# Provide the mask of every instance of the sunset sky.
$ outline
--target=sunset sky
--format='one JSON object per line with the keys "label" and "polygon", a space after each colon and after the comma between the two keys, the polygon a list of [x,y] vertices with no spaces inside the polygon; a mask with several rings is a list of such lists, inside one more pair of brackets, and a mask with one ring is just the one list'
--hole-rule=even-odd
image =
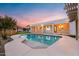
{"label": "sunset sky", "polygon": [[9,3],[5,4],[0,4],[0,16],[7,15],[12,17],[17,20],[18,27],[19,26],[24,27],[29,24],[31,24],[43,22],[52,21],[65,18],[67,17],[64,9],[64,4],[58,4],[60,3],[56,4],[55,3],[49,4],[45,4],[47,3],[43,4],[39,3],[40,4],[26,3],[25,4],[23,3],[24,4],[18,3],[13,4],[15,3],[10,4],[12,3],[7,4]]}

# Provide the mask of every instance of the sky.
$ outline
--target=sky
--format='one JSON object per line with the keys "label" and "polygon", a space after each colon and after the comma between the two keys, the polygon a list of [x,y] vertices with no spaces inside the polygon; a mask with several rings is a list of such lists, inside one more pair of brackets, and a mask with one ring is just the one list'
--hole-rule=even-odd
{"label": "sky", "polygon": [[62,19],[67,17],[66,13],[64,9],[64,4],[62,3],[0,3],[0,16],[2,16],[7,15],[13,17],[16,21],[17,19],[17,25],[21,27],[24,27],[28,25],[42,22],[52,21]]}

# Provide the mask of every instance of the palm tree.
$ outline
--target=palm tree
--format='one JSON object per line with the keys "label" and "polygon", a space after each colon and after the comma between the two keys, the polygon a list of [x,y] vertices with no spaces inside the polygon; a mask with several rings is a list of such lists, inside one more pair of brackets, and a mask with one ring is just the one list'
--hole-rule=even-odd
{"label": "palm tree", "polygon": [[[3,16],[5,17],[0,16],[0,31],[1,33],[0,34],[2,38],[0,41],[0,43],[2,43],[1,46],[0,50],[1,52],[0,53],[3,53],[3,55],[5,55],[5,51],[4,46],[6,44],[1,42],[6,41],[4,39],[8,40],[7,39],[8,36],[10,36],[6,34],[6,31],[11,29],[15,29],[16,27],[16,23],[15,19],[12,18],[8,16]],[[4,52],[2,52],[2,51],[3,51]],[[0,54],[0,55],[1,55],[2,54]]]}
{"label": "palm tree", "polygon": [[10,17],[8,16],[3,16],[5,17],[1,17],[0,20],[0,28],[2,31],[1,35],[3,39],[7,39],[7,37],[6,30],[13,29],[16,27],[16,21]]}

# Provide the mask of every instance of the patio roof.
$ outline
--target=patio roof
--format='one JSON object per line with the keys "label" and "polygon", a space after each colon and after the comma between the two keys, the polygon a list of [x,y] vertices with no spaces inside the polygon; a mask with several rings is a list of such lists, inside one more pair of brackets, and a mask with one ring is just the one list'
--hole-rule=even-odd
{"label": "patio roof", "polygon": [[58,24],[69,23],[69,19],[67,18],[63,18],[65,19],[61,19],[54,21],[43,22],[39,23],[31,24],[31,26],[35,26],[43,24],[42,25],[54,24]]}

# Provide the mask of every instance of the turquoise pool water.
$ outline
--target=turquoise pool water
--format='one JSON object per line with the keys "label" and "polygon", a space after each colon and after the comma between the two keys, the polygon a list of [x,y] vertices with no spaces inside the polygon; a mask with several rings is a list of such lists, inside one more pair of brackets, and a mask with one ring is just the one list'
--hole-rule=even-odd
{"label": "turquoise pool water", "polygon": [[39,42],[44,44],[51,45],[61,38],[60,36],[47,35],[35,34],[29,34],[25,35],[26,40]]}

